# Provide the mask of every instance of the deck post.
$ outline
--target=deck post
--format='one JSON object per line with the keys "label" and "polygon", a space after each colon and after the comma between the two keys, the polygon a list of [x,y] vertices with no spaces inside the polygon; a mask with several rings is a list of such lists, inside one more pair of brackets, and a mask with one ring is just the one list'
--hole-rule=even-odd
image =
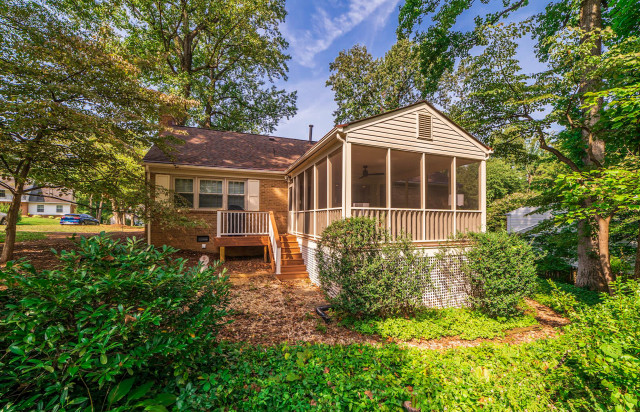
{"label": "deck post", "polygon": [[224,263],[225,261],[225,248],[224,246],[220,246],[220,261]]}
{"label": "deck post", "polygon": [[351,179],[352,179],[351,172],[352,172],[351,165],[351,144],[345,142],[343,145],[343,180],[344,184],[343,193],[343,210],[344,216],[342,217],[348,218],[352,216],[352,210],[351,212],[352,202],[352,197],[351,188],[352,184]]}
{"label": "deck post", "polygon": [[264,250],[264,262],[267,263],[268,261],[268,246],[265,245],[263,248]]}
{"label": "deck post", "polygon": [[221,215],[221,211],[217,211],[217,217],[216,221],[217,229],[217,237],[220,237],[221,235],[221,226],[222,222]]}
{"label": "deck post", "polygon": [[481,221],[481,226],[480,231],[485,233],[486,229],[486,217],[487,219],[486,212],[486,160],[482,160],[480,166],[480,171],[479,176],[480,182],[479,186],[480,190],[480,199]]}
{"label": "deck post", "polygon": [[456,188],[457,182],[457,158],[453,156],[452,160],[451,173],[451,184],[452,186],[451,190],[453,217],[453,235],[457,235],[457,186]]}
{"label": "deck post", "polygon": [[421,240],[426,240],[426,216],[427,214],[425,210],[427,205],[426,200],[426,183],[427,176],[426,171],[426,154],[422,153],[420,164],[421,188],[421,213],[422,218],[421,221],[422,228],[421,229]]}

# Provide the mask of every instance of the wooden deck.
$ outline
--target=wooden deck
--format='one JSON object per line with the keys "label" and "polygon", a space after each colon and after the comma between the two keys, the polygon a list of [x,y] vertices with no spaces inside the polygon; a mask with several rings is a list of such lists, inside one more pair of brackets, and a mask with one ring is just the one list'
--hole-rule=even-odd
{"label": "wooden deck", "polygon": [[269,245],[269,236],[252,235],[254,236],[231,236],[215,237],[213,241],[214,246],[221,247],[246,246],[265,246]]}

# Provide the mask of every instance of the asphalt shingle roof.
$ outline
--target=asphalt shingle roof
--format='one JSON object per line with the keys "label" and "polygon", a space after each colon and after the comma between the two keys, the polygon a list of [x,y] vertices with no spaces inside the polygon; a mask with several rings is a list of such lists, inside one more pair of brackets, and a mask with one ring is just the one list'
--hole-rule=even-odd
{"label": "asphalt shingle roof", "polygon": [[167,156],[157,146],[153,146],[145,156],[143,161],[151,163],[165,163],[183,165],[240,169],[283,171],[314,145],[305,140],[288,138],[186,127],[171,126],[177,131],[173,135],[185,143],[181,145],[174,145],[175,150]]}

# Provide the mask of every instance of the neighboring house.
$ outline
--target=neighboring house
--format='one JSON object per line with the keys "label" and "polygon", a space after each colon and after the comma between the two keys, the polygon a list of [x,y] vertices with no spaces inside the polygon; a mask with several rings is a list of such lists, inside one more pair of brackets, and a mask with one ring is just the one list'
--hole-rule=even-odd
{"label": "neighboring house", "polygon": [[525,233],[537,226],[539,223],[552,217],[551,211],[549,211],[542,213],[533,213],[539,208],[535,207],[521,207],[506,214],[507,220],[507,232],[512,233]]}
{"label": "neighboring house", "polygon": [[190,215],[208,222],[210,227],[180,231],[155,224],[148,225],[148,242],[157,245],[166,243],[184,249],[219,251],[224,258],[225,247],[258,244],[266,245],[275,272],[282,278],[308,276],[317,283],[315,252],[321,231],[335,220],[353,216],[367,216],[382,219],[392,234],[408,233],[417,245],[432,255],[457,232],[485,230],[486,222],[486,160],[492,151],[425,101],[359,121],[336,126],[315,144],[302,140],[179,127],[175,129],[187,135],[175,135],[186,143],[177,147],[170,159],[154,146],[144,158],[148,180],[173,191],[191,204]]}
{"label": "neighboring house", "polygon": [[[74,203],[74,197],[72,193],[50,188],[44,188],[31,191],[22,196],[21,209],[22,215],[62,216],[62,215],[75,212],[76,207]],[[10,191],[4,184],[13,188],[13,180],[0,180],[0,203],[8,203],[13,200],[13,196]]]}

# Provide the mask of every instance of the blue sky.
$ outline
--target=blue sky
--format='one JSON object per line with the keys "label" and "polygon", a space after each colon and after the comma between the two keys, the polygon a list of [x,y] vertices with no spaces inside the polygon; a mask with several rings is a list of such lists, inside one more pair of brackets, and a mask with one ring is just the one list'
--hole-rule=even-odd
{"label": "blue sky", "polygon": [[[309,123],[314,125],[314,140],[318,140],[334,125],[332,113],[336,108],[331,90],[324,85],[329,76],[329,65],[341,50],[348,49],[357,44],[364,44],[374,57],[382,57],[396,41],[396,28],[398,24],[398,15],[402,0],[288,0],[286,6],[288,13],[286,21],[280,29],[290,45],[288,52],[292,57],[289,63],[289,78],[287,82],[281,82],[278,86],[298,91],[298,112],[292,119],[281,121],[274,134],[280,136],[307,139]],[[477,1],[471,9],[463,14],[457,23],[458,28],[472,27],[474,16],[499,9],[503,2],[494,0],[489,6]],[[534,42],[526,41],[521,44],[521,61],[528,63],[522,67],[526,71],[535,71],[538,67],[532,48]],[[532,0],[531,4],[518,12],[509,19],[518,20],[542,11],[548,2],[547,0]]]}

